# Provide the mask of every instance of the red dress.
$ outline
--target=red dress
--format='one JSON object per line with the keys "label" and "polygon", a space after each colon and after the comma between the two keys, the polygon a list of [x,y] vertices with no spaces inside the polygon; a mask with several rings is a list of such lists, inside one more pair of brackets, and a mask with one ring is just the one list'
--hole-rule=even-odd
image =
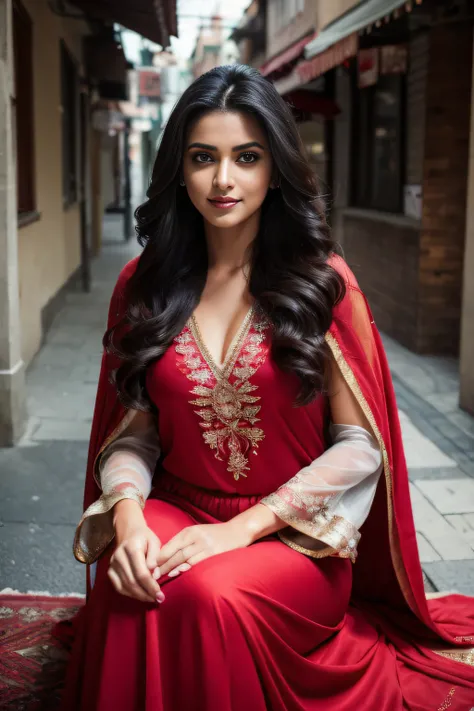
{"label": "red dress", "polygon": [[[357,315],[351,310],[350,291],[359,287],[342,259],[334,256],[332,264],[344,274],[349,295],[336,309],[327,341],[348,383],[368,416],[383,451],[385,473],[362,533],[357,563],[338,557],[313,558],[295,543],[284,544],[276,533],[250,546],[211,557],[180,576],[159,581],[167,600],[162,605],[146,604],[116,593],[106,574],[113,545],[99,558],[96,580],[76,624],[76,632],[63,703],[64,710],[139,711],[343,711],[356,708],[367,710],[468,711],[474,704],[474,656],[468,648],[474,641],[474,600],[457,594],[429,602],[425,599],[408,492],[408,482],[393,391],[380,339],[372,321],[365,321],[366,335],[353,325]],[[324,396],[305,407],[293,408],[299,381],[277,369],[270,355],[271,327],[255,313],[227,366],[226,376],[217,390],[208,354],[187,325],[147,375],[147,389],[158,410],[159,435],[163,458],[144,512],[148,524],[164,542],[188,525],[228,520],[271,493],[324,451],[328,404]],[[119,432],[125,413],[107,379],[113,357],[104,355],[91,440],[85,502],[87,507],[100,493],[91,473],[97,453]],[[121,315],[126,280],[136,265],[136,259],[121,274],[111,305],[110,320]],[[217,427],[208,413],[217,408],[222,416]]]}

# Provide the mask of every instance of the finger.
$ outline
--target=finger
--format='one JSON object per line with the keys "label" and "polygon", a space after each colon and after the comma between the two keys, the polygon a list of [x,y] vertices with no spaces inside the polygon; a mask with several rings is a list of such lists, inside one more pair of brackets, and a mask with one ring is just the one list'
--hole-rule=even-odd
{"label": "finger", "polygon": [[137,586],[134,589],[133,586],[124,586],[117,572],[113,568],[109,568],[107,572],[108,576],[112,583],[115,589],[118,593],[131,598],[137,599],[141,601],[148,602],[150,601],[148,596],[143,593]]}
{"label": "finger", "polygon": [[115,552],[113,558],[110,563],[110,567],[116,572],[120,579],[123,587],[126,586],[133,585],[134,581],[133,573],[129,562],[127,554],[123,548],[118,548]]}
{"label": "finger", "polygon": [[107,574],[113,586],[118,593],[122,594],[123,586],[119,576],[113,568],[109,567],[107,571]]}
{"label": "finger", "polygon": [[162,546],[159,553],[157,565],[160,567],[174,555],[175,555],[190,542],[185,535],[185,529],[184,529]]}
{"label": "finger", "polygon": [[154,601],[158,592],[161,590],[156,580],[151,576],[151,571],[147,568],[144,555],[142,551],[136,551],[128,555],[135,581],[148,596]]}
{"label": "finger", "polygon": [[[156,594],[151,595],[145,590],[141,586],[136,579],[130,561],[130,555],[122,547],[115,552],[115,560],[111,567],[118,575],[122,584],[122,593],[127,594],[131,597],[136,597],[141,600],[148,601],[156,601]],[[143,552],[141,552],[142,557],[144,558]]]}
{"label": "finger", "polygon": [[189,570],[192,566],[188,563],[183,563],[185,564],[180,565],[176,568],[175,568],[168,573],[168,577],[174,577],[178,576],[181,572],[185,572]]}
{"label": "finger", "polygon": [[195,555],[190,557],[188,560],[188,564],[192,567],[193,567],[198,563],[208,558],[212,555],[210,552],[206,551],[201,551],[201,552]]}
{"label": "finger", "polygon": [[158,558],[161,546],[161,543],[159,539],[153,535],[149,538],[146,556],[146,564],[149,569],[152,570],[157,567],[158,563]]}
{"label": "finger", "polygon": [[161,577],[169,574],[169,572],[181,565],[188,562],[189,556],[197,554],[198,551],[195,543],[180,550],[168,560],[161,565],[160,568]]}

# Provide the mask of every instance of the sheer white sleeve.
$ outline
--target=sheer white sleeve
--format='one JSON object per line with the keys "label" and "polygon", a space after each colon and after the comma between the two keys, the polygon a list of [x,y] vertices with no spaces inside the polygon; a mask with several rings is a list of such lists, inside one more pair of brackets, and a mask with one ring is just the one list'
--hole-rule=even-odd
{"label": "sheer white sleeve", "polygon": [[355,561],[360,537],[359,529],[367,517],[375,494],[377,484],[382,468],[382,457],[377,441],[365,428],[357,425],[330,424],[331,445],[325,452],[273,493],[260,501],[290,526],[279,533],[283,541],[296,548],[304,548],[307,553],[313,552],[315,557],[337,554]]}
{"label": "sheer white sleeve", "polygon": [[101,496],[85,511],[77,528],[74,546],[80,557],[85,562],[90,563],[96,560],[114,537],[112,510],[117,502],[126,498],[136,500],[142,509],[151,490],[154,471],[160,455],[160,447],[156,417],[150,413],[137,412],[127,428],[103,450],[97,464],[96,479],[102,490]]}

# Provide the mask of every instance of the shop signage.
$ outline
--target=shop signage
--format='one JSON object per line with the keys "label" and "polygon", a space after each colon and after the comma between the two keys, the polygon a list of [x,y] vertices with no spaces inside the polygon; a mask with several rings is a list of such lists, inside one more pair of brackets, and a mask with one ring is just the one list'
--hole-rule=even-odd
{"label": "shop signage", "polygon": [[160,97],[161,89],[161,77],[159,72],[151,70],[139,70],[139,95],[145,97],[157,99]]}
{"label": "shop signage", "polygon": [[422,186],[418,184],[404,185],[404,215],[420,220],[422,216]]}
{"label": "shop signage", "polygon": [[358,84],[359,88],[365,88],[373,85],[377,83],[379,72],[379,53],[377,47],[359,50],[357,57],[358,69]]}
{"label": "shop signage", "polygon": [[406,73],[407,67],[408,54],[406,45],[400,44],[398,45],[388,45],[380,47],[380,74],[395,74]]}

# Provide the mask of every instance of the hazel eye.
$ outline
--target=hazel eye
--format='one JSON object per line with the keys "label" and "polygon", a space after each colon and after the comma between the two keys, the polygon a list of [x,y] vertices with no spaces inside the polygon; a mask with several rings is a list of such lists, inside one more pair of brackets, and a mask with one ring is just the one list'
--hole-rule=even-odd
{"label": "hazel eye", "polygon": [[242,154],[239,159],[246,157],[246,158],[250,158],[252,160],[244,160],[240,162],[247,163],[253,163],[260,159],[260,156],[257,154],[252,152],[248,152]]}

